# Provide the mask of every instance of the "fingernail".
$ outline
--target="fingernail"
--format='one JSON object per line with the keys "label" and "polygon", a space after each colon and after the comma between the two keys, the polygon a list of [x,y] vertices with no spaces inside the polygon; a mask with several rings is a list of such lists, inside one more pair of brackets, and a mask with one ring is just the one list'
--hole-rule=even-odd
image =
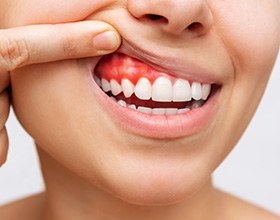
{"label": "fingernail", "polygon": [[108,31],[101,33],[94,37],[93,41],[94,47],[98,50],[113,50],[117,48],[119,44],[119,39],[117,35],[114,31]]}

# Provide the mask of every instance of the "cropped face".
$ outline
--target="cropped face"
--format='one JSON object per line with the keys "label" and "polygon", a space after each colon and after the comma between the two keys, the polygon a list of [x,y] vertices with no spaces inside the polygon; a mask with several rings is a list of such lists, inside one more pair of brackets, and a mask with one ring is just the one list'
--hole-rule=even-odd
{"label": "cropped face", "polygon": [[1,27],[11,27],[30,24],[55,23],[89,20],[99,20],[107,22],[115,27],[123,37],[123,43],[117,52],[109,56],[57,62],[29,66],[15,71],[11,74],[13,104],[19,120],[40,147],[65,166],[94,185],[128,202],[140,204],[164,204],[173,203],[192,196],[209,178],[211,174],[231,150],[248,124],[262,96],[279,48],[280,30],[280,7],[279,0],[223,0],[153,0],[134,1],[92,0],[21,0],[5,0],[1,9],[6,11]]}

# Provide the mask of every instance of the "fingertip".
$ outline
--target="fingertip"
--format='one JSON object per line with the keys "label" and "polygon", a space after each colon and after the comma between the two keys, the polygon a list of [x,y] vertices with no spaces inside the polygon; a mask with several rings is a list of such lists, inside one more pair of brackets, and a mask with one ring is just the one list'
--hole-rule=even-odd
{"label": "fingertip", "polygon": [[103,51],[113,51],[117,49],[120,45],[121,41],[120,35],[115,31],[111,30],[107,30],[107,31],[100,33],[93,38],[93,45],[96,50]]}

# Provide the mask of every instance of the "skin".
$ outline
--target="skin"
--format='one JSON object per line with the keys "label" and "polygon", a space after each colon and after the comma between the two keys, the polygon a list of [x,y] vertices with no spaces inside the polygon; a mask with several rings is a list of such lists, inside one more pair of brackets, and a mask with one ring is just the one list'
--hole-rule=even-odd
{"label": "skin", "polygon": [[[98,59],[78,59],[31,65],[12,71],[10,76],[13,106],[19,120],[27,131],[34,139],[38,148],[47,190],[44,194],[18,202],[3,209],[3,216],[16,219],[20,216],[27,219],[171,219],[280,219],[263,210],[217,190],[212,185],[210,175],[232,149],[246,128],[256,109],[263,94],[279,49],[280,29],[280,5],[278,0],[219,1],[213,0],[206,1],[202,0],[180,1],[171,0],[143,1],[110,1],[62,0],[36,1],[26,0],[18,2],[14,0],[4,0],[1,27],[8,28],[33,24],[50,24],[90,20],[97,20],[107,22],[117,29],[124,40],[135,43],[141,42],[140,48],[147,51],[158,51],[167,56],[175,56],[183,60],[192,60],[195,56],[195,61],[214,71],[220,79],[222,86],[215,122],[201,132],[191,136],[165,140],[145,137],[127,132],[114,123],[93,96],[92,75],[88,70],[89,66],[96,63]],[[148,14],[156,14],[162,16],[169,23],[146,19]],[[29,11],[28,15],[20,12]],[[13,215],[15,209],[20,211]],[[47,13],[51,11],[52,17]]]}

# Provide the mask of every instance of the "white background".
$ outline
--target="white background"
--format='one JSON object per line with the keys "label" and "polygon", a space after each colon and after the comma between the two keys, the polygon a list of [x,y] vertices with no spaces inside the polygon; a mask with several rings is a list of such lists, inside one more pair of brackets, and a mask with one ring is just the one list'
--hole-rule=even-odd
{"label": "white background", "polygon": [[[273,72],[268,88],[260,107],[245,134],[234,150],[214,174],[214,183],[220,188],[261,206],[280,215],[280,116],[280,102],[279,98],[280,90],[280,60],[279,57]],[[12,113],[8,122],[8,128],[10,139],[10,149],[7,163],[0,169],[0,205],[28,195],[42,191],[44,187],[38,165],[37,158],[32,141],[19,125]]]}

